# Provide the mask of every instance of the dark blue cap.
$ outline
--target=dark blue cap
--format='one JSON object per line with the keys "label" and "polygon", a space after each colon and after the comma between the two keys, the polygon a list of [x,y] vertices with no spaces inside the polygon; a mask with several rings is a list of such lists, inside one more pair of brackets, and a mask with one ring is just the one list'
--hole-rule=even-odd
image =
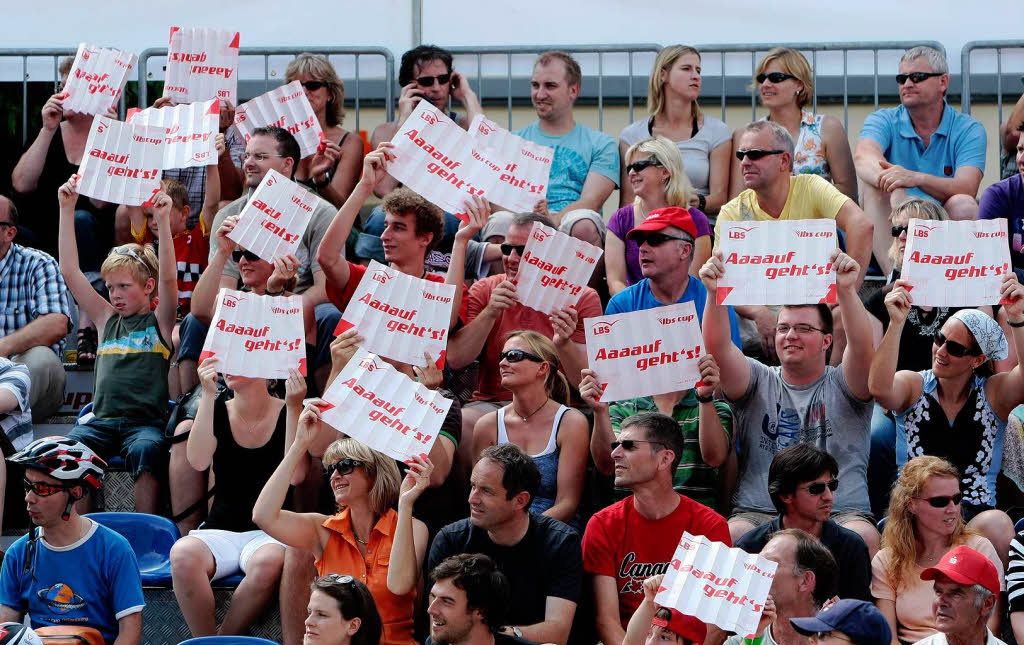
{"label": "dark blue cap", "polygon": [[841,599],[832,606],[813,617],[789,619],[793,627],[799,633],[806,636],[816,633],[834,631],[842,632],[857,645],[872,645],[891,642],[892,636],[890,627],[884,616],[872,603],[851,599]]}

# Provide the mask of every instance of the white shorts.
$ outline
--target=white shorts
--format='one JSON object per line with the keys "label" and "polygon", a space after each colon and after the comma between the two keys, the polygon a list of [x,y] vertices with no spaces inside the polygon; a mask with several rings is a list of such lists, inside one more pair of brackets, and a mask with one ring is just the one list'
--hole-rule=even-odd
{"label": "white shorts", "polygon": [[284,549],[284,545],[261,530],[242,532],[236,532],[213,529],[196,529],[189,532],[188,537],[193,537],[203,542],[210,549],[215,561],[215,573],[210,581],[216,581],[239,572],[245,573],[248,562],[258,549],[269,544],[275,544]]}

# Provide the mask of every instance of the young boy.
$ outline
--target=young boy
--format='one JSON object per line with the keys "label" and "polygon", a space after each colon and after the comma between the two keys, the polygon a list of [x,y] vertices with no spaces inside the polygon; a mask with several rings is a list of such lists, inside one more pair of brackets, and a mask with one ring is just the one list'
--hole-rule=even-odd
{"label": "young boy", "polygon": [[[129,244],[114,248],[103,262],[101,273],[109,291],[110,303],[94,291],[79,265],[74,226],[74,206],[78,197],[76,180],[72,178],[57,191],[60,208],[59,231],[59,264],[66,283],[79,306],[95,323],[99,332],[99,346],[96,360],[93,417],[83,423],[77,423],[69,437],[84,443],[106,459],[115,454],[122,454],[135,480],[135,509],[140,512],[153,513],[157,511],[158,489],[157,468],[163,468],[167,450],[164,439],[168,397],[167,376],[171,351],[170,339],[174,324],[177,305],[177,285],[173,245],[170,223],[171,199],[164,191],[156,194],[154,210],[158,229],[159,259],[151,246]],[[151,304],[159,289],[162,296],[154,312]]]}

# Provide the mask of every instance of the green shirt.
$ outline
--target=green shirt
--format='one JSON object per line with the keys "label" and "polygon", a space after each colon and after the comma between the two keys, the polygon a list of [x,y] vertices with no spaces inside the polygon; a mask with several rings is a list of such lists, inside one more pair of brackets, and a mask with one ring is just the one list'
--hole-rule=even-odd
{"label": "green shirt", "polygon": [[167,416],[168,389],[167,380],[171,345],[162,338],[155,314],[148,312],[130,316],[113,315],[109,317],[103,332],[103,339],[98,349],[95,367],[95,392],[93,412],[98,419],[119,419],[162,426]]}

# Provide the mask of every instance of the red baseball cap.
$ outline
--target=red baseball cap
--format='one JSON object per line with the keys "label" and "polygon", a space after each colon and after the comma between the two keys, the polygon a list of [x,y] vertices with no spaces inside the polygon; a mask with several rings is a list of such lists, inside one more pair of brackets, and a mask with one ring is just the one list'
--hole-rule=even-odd
{"label": "red baseball cap", "polygon": [[955,582],[965,585],[980,584],[994,594],[1000,594],[1000,585],[999,576],[994,564],[987,557],[965,545],[961,545],[952,549],[945,554],[936,566],[925,569],[920,576],[922,580],[934,580],[940,572]]}
{"label": "red baseball cap", "polygon": [[644,221],[627,233],[627,239],[633,239],[634,233],[648,231],[659,231],[671,225],[697,238],[697,229],[692,217],[687,209],[673,206],[652,210]]}
{"label": "red baseball cap", "polygon": [[665,628],[679,636],[694,642],[701,643],[705,640],[707,632],[706,625],[698,619],[692,616],[685,615],[674,609],[665,608],[671,612],[671,618],[667,620],[656,615],[651,620],[652,625]]}

